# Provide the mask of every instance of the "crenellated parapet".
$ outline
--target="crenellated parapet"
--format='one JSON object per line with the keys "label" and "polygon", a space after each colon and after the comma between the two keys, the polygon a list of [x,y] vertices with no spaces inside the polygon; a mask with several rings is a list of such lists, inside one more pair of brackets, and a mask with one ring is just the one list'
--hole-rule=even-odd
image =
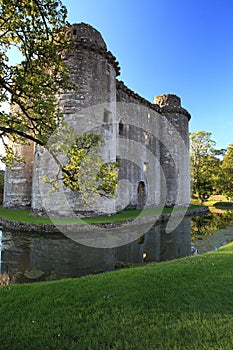
{"label": "crenellated parapet", "polygon": [[117,90],[123,92],[130,97],[132,97],[135,101],[136,102],[157,112],[160,112],[160,107],[157,105],[152,103],[138,94],[133,91],[126,86],[123,81],[116,80],[116,86]]}
{"label": "crenellated parapet", "polygon": [[138,94],[133,91],[126,86],[123,81],[116,80],[116,86],[117,90],[123,92],[135,101],[142,105],[151,109],[161,114],[174,113],[185,115],[190,121],[191,117],[191,116],[189,112],[181,106],[181,99],[177,96],[173,94],[164,94],[159,96],[155,96],[154,103],[152,103]]}
{"label": "crenellated parapet", "polygon": [[154,102],[154,103],[160,107],[159,112],[162,114],[173,113],[177,114],[176,113],[184,115],[190,120],[191,118],[191,116],[189,112],[181,106],[181,99],[177,96],[173,94],[162,94],[164,95],[157,96],[155,97]]}

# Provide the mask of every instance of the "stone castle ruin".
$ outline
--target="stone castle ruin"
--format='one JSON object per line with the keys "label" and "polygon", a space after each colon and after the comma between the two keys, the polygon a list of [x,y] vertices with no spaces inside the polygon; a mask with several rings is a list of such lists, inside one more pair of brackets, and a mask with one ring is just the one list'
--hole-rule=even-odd
{"label": "stone castle ruin", "polygon": [[126,207],[138,208],[161,206],[188,206],[190,199],[189,150],[189,138],[188,125],[190,118],[188,111],[181,107],[181,99],[175,95],[169,94],[155,97],[154,103],[151,103],[128,88],[123,82],[116,79],[120,72],[119,64],[111,52],[107,50],[106,45],[100,33],[88,24],[81,23],[70,26],[74,42],[73,49],[66,55],[65,60],[69,67],[72,79],[77,85],[77,91],[68,91],[58,95],[58,102],[66,120],[72,121],[77,132],[89,131],[100,134],[105,142],[102,152],[104,162],[116,161],[120,164],[119,175],[119,184],[116,194],[116,198],[107,199],[97,198],[96,203],[87,207],[76,193],[63,186],[62,181],[59,185],[59,191],[48,193],[49,187],[41,182],[44,175],[54,175],[56,171],[56,165],[52,158],[43,150],[32,143],[28,145],[16,145],[18,154],[25,158],[27,162],[14,164],[14,172],[6,168],[5,179],[4,204],[5,208],[30,208],[34,212],[39,214],[72,216],[78,214],[110,214]]}

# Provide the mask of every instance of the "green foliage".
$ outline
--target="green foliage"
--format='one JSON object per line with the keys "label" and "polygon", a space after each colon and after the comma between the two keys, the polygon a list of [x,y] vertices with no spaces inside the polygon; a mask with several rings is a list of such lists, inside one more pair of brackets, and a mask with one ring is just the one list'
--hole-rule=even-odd
{"label": "green foliage", "polygon": [[[61,89],[72,88],[73,86],[69,81],[68,71],[62,58],[62,54],[67,50],[70,44],[70,40],[65,33],[66,29],[66,9],[62,4],[60,0],[34,0],[30,1],[22,0],[1,0],[0,5],[1,16],[0,19],[0,42],[1,46],[0,63],[0,76],[1,88],[0,103],[8,102],[13,105],[10,112],[5,112],[2,106],[0,114],[0,127],[1,137],[7,136],[12,142],[24,142],[28,139],[32,140],[40,145],[44,146],[47,140],[47,135],[53,132],[61,120],[62,116],[57,106],[56,99],[57,94]],[[13,49],[22,60],[21,63],[11,64],[9,58],[9,54]]]}
{"label": "green foliage", "polygon": [[[230,144],[227,149],[216,150],[214,141],[210,139],[212,133],[201,131],[190,134],[191,152],[191,175],[193,186],[193,193],[202,201],[204,193],[211,194],[222,194],[226,196],[231,200],[233,197],[233,144]],[[218,156],[223,156],[223,160]]]}
{"label": "green foliage", "polygon": [[232,198],[233,198],[233,144],[230,144],[225,155],[224,156],[222,163],[222,180],[221,185],[222,193],[226,195],[227,197]]}
{"label": "green foliage", "polygon": [[106,195],[114,196],[117,185],[118,174],[117,170],[118,166],[116,162],[108,163],[103,163],[102,157],[98,155],[100,151],[100,147],[102,143],[101,135],[88,134],[78,135],[75,142],[69,150],[68,153],[68,163],[63,167],[64,179],[64,185],[77,192],[81,195],[83,200],[88,203],[92,195],[96,194],[100,196],[108,196]]}
{"label": "green foliage", "polygon": [[78,279],[72,279],[23,285],[11,285],[0,288],[1,311],[0,315],[1,339],[1,348],[14,350],[29,349],[86,349],[97,350],[102,349],[127,350],[156,349],[160,350],[189,349],[200,349],[231,350],[233,346],[233,277],[232,273],[233,255],[233,243],[217,251],[192,257],[162,263],[150,264],[135,269],[124,269],[99,275],[85,277]]}
{"label": "green foliage", "polygon": [[[204,239],[204,236],[212,235],[213,233],[217,231],[228,227],[232,225],[233,227],[233,211],[227,210],[221,213],[214,213],[214,214],[211,212],[207,214],[198,216],[194,216],[192,219],[192,232],[191,236],[192,240],[200,239]],[[216,206],[215,204],[214,207],[218,208],[218,202]],[[224,206],[220,206],[220,208],[225,209]]]}
{"label": "green foliage", "polygon": [[[59,140],[58,132],[50,142],[49,149],[57,163],[59,167],[58,172],[55,178],[44,177],[42,182],[51,184],[51,192],[58,190],[59,186],[59,180],[63,180],[63,184],[80,195],[85,204],[90,204],[95,202],[95,196],[113,197],[118,184],[118,164],[115,162],[104,163],[102,156],[100,155],[103,144],[101,136],[97,134],[83,134],[74,136],[72,128],[65,124],[66,133],[63,140]],[[61,155],[65,156],[66,160],[62,166],[59,160],[63,157]]]}
{"label": "green foliage", "polygon": [[221,162],[219,156],[223,154],[225,150],[217,150],[214,148],[216,144],[215,141],[211,140],[211,132],[199,131],[190,133],[190,145],[191,167],[191,176],[193,189],[193,193],[200,199],[202,200],[205,193],[209,195],[213,193],[218,190],[219,185],[219,181],[221,177]]}

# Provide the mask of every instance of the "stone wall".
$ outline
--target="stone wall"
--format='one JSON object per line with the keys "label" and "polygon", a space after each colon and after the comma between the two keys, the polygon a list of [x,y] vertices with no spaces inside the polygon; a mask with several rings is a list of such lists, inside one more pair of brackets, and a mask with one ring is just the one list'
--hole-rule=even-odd
{"label": "stone wall", "polygon": [[31,206],[32,184],[32,172],[33,166],[34,148],[34,144],[30,141],[28,145],[14,144],[14,148],[16,153],[18,157],[23,159],[25,161],[18,162],[12,167],[12,171],[10,168],[6,167],[4,183],[4,195],[3,202],[5,208],[27,208]]}
{"label": "stone wall", "polygon": [[[123,82],[117,81],[117,100],[120,104],[117,114],[118,123],[123,125],[124,133],[122,137],[126,138],[128,143],[125,149],[125,159],[120,159],[121,168],[120,173],[120,179],[124,178],[130,181],[133,185],[128,187],[125,192],[121,191],[119,197],[124,199],[125,204],[129,199],[129,187],[133,195],[128,207],[140,207],[138,195],[138,187],[141,183],[145,184],[145,191],[146,197],[142,207],[148,207],[160,205],[172,206],[176,205],[183,206],[187,206],[190,201],[190,180],[189,157],[189,136],[188,123],[191,115],[181,106],[181,99],[174,94],[168,94],[155,97],[154,105],[125,86]],[[136,165],[129,161],[129,154],[135,153],[134,149],[135,145],[132,140],[139,144],[140,150],[138,150],[136,160]],[[122,144],[119,140],[118,147]]]}
{"label": "stone wall", "polygon": [[[127,186],[127,183],[123,182],[124,186],[119,186],[118,192],[119,202],[127,204],[127,207],[146,207],[155,206],[160,204],[160,169],[159,165],[160,149],[158,138],[160,131],[160,117],[157,111],[157,106],[153,105],[153,110],[150,103],[133,92],[129,89],[121,82],[117,82],[117,110],[118,132],[117,156],[120,165],[119,180],[125,179],[130,185]],[[118,128],[121,127],[121,132]]]}

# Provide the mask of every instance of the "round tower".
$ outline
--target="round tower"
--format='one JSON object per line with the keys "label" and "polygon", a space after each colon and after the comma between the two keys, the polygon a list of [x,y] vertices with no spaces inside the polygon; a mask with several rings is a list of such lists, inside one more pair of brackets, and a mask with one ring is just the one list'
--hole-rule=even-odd
{"label": "round tower", "polygon": [[119,65],[115,58],[110,51],[108,51],[105,43],[100,33],[90,25],[83,23],[78,24],[73,24],[69,29],[73,41],[71,50],[67,53],[64,59],[68,66],[70,71],[72,81],[77,85],[77,91],[67,92],[60,95],[60,106],[62,107],[64,115],[65,114],[77,113],[82,108],[93,106],[98,104],[116,102],[116,83],[115,79],[120,71]]}
{"label": "round tower", "polygon": [[162,180],[161,189],[161,194],[167,206],[172,206],[176,205],[185,206],[189,205],[190,201],[190,177],[189,154],[189,121],[191,117],[188,111],[181,107],[181,100],[178,96],[171,94],[165,94],[160,96],[156,96],[154,101],[160,108],[161,119],[160,128],[160,136],[161,148],[160,162],[164,176],[161,176]]}
{"label": "round tower", "polygon": [[[119,65],[112,53],[107,50],[107,47],[100,33],[90,25],[83,23],[71,25],[68,29],[69,33],[72,38],[72,42],[70,50],[65,54],[64,59],[68,67],[72,82],[76,84],[78,90],[72,91],[64,91],[59,94],[58,101],[61,110],[66,120],[71,120],[78,132],[88,132],[101,135],[105,142],[102,152],[102,155],[105,162],[116,160],[116,145],[114,140],[115,136],[116,120],[116,77],[120,71]],[[47,195],[45,191],[41,197],[41,186],[38,174],[52,173],[56,174],[56,164],[48,159],[49,169],[41,169],[40,161],[41,157],[41,150],[37,149],[35,156],[32,206],[34,210],[38,212],[46,208],[50,207],[52,212],[57,212],[65,216],[66,207],[65,200],[59,200],[59,192],[55,192]],[[79,199],[75,193],[66,189],[65,194],[67,202],[72,206],[73,205],[76,211],[84,212],[88,210]],[[113,210],[104,207],[104,203],[98,206],[105,212]],[[85,130],[84,120],[89,120],[89,129]],[[99,119],[94,122],[94,117]],[[95,129],[91,129],[93,124]]]}

